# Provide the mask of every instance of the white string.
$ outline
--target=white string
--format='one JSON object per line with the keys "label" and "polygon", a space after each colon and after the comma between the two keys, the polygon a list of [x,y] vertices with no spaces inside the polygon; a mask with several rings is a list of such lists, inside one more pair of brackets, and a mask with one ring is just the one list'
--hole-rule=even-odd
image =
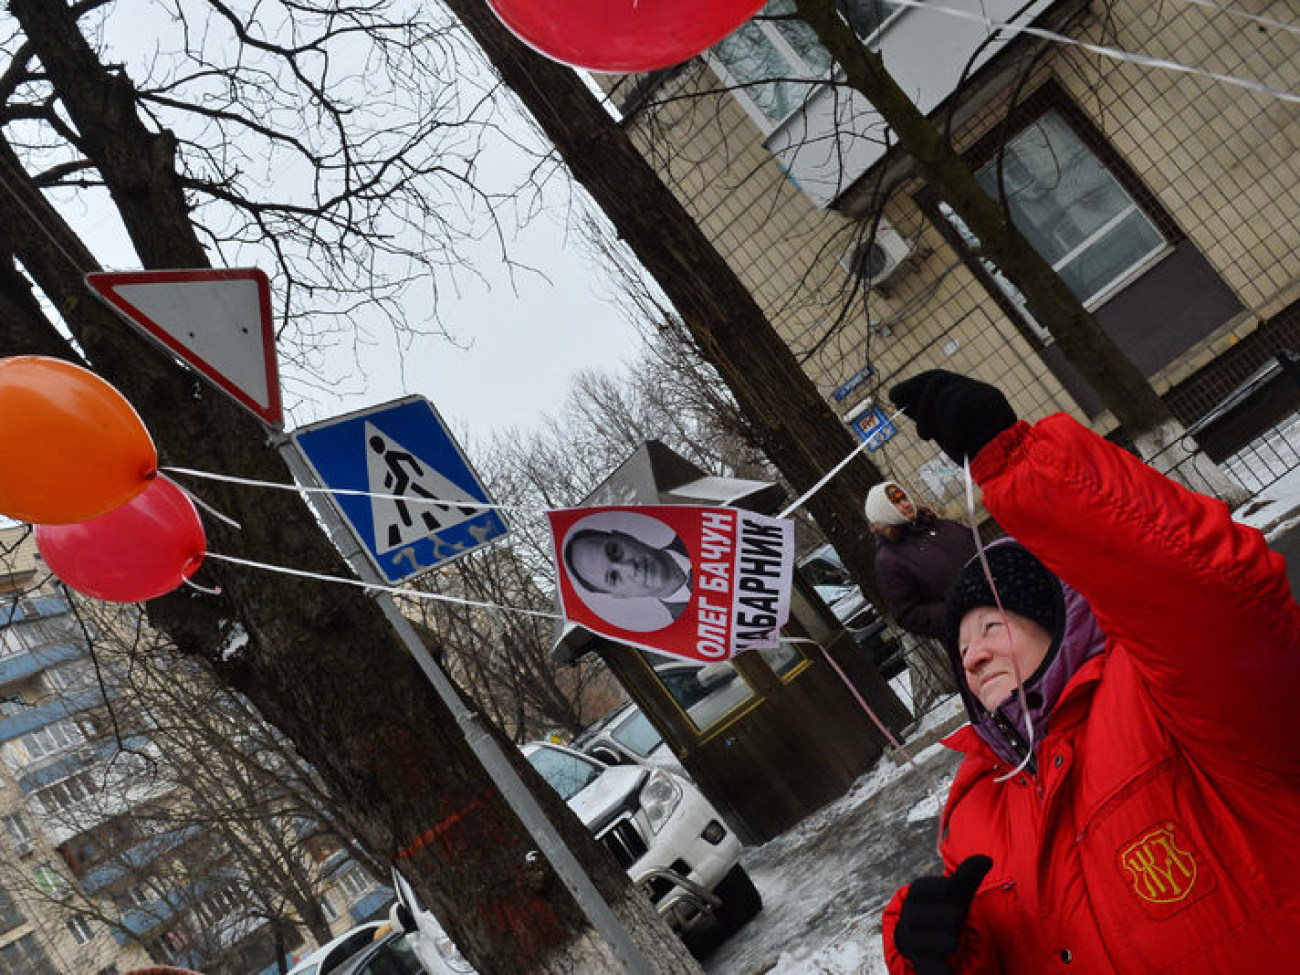
{"label": "white string", "polygon": [[553,620],[561,618],[557,614],[450,596],[443,594],[366,582],[362,580],[322,574],[255,561],[208,551],[204,557],[244,566],[282,574],[363,588],[368,591],[388,593],[412,598],[452,603],[488,609],[503,610],[520,614]]}
{"label": "white string", "polygon": [[173,484],[194,504],[237,530],[242,531],[242,526],[239,522],[219,511],[204,501],[197,495],[184,486],[169,478],[169,482]]}
{"label": "white string", "polygon": [[419,496],[376,493],[355,489],[305,487],[295,484],[260,480],[179,467],[161,467],[162,472],[182,474],[224,482],[311,494],[329,494],[341,496],[355,496],[386,500],[399,500],[411,505],[427,504],[432,505],[535,512],[544,510],[529,506],[517,505],[506,505],[463,499],[442,499]]}
{"label": "white string", "polygon": [[[868,447],[869,441],[864,439],[860,444],[803,494],[793,502],[776,517],[783,519],[789,517],[791,513],[799,509],[802,505],[845,467],[854,457]],[[890,424],[904,412],[900,409],[886,419],[886,425]]]}
{"label": "white string", "polygon": [[217,596],[221,595],[223,591],[221,587],[208,587],[197,584],[191,578],[183,578],[181,583],[199,592],[204,594]]}
{"label": "white string", "polygon": [[[968,522],[975,541],[977,556],[998,610],[1002,618],[1003,628],[1008,637],[1007,656],[1011,663],[1016,686],[1016,693],[1019,698],[1027,732],[1027,744],[1025,756],[1017,766],[993,781],[1000,783],[1009,780],[1026,768],[1033,754],[1035,739],[1033,721],[1026,703],[1022,677],[1014,651],[1014,635],[1001,600],[976,523],[974,493],[974,484],[970,471],[970,460],[968,456],[963,463]],[[959,644],[957,652],[959,665],[961,662],[961,649]]]}
{"label": "white string", "polygon": [[1126,51],[1121,49],[1082,40],[1042,28],[992,21],[975,13],[938,6],[919,0],[894,0],[897,5],[938,13],[973,22],[1001,31],[1034,36],[1065,45],[1079,48],[1117,61],[1131,63],[1146,67],[1203,77],[1273,97],[1286,102],[1300,103],[1300,94],[1273,87],[1254,80],[1199,68],[1176,61]]}
{"label": "white string", "polygon": [[1215,3],[1210,0],[1181,0],[1181,2],[1211,10],[1261,25],[1281,30],[1285,32],[1300,35],[1300,27],[1289,25],[1270,17],[1254,14],[1234,8]]}

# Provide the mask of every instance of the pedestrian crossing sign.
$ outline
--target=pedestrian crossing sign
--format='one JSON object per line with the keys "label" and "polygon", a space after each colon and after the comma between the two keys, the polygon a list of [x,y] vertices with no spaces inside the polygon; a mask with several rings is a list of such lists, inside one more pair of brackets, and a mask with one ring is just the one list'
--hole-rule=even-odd
{"label": "pedestrian crossing sign", "polygon": [[431,402],[419,396],[412,396],[300,428],[292,434],[295,443],[385,579],[396,584],[483,546],[506,533],[507,525]]}

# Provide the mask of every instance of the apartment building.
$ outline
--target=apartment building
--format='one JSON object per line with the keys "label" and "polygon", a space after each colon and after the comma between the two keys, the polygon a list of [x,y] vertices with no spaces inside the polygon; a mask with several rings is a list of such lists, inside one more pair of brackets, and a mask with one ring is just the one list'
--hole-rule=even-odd
{"label": "apartment building", "polygon": [[[113,974],[155,963],[169,963],[213,973],[275,973],[278,957],[299,957],[315,944],[292,901],[315,898],[333,936],[386,910],[393,892],[372,878],[316,820],[276,793],[289,794],[294,774],[309,774],[274,731],[237,707],[240,702],[203,680],[192,660],[140,657],[154,648],[137,607],[105,613],[106,605],[70,596],[42,564],[29,529],[0,528],[0,975]],[[263,819],[241,814],[237,802],[251,791],[270,814]],[[289,893],[280,877],[297,877],[297,888]]]}
{"label": "apartment building", "polygon": [[[1249,12],[1210,5],[1149,4],[1134,0],[946,0],[941,5],[847,0],[848,19],[901,86],[951,140],[989,192],[1009,200],[1013,219],[1185,424],[1192,424],[1280,353],[1300,345],[1300,112],[1274,92],[1300,91],[1300,45],[1290,4],[1256,3]],[[942,499],[961,493],[951,464],[908,436],[897,440],[880,393],[893,381],[926,368],[943,367],[997,382],[1025,416],[1063,409],[1109,433],[1114,422],[1012,284],[979,257],[972,235],[933,190],[916,177],[873,106],[845,85],[829,56],[786,0],[771,0],[758,17],[697,59],[651,76],[599,77],[633,139],[744,281],[844,422],[870,443],[879,466]],[[1194,69],[1165,71],[1152,60]]]}

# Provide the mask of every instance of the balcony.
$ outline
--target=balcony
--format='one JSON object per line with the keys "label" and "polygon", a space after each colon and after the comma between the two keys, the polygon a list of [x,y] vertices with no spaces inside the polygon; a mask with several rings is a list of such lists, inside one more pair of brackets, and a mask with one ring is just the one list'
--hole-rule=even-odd
{"label": "balcony", "polygon": [[85,650],[73,643],[51,645],[0,659],[0,687],[28,678],[39,672],[83,655]]}
{"label": "balcony", "polygon": [[[117,739],[111,736],[107,736],[61,750],[26,766],[14,777],[25,795],[89,766],[107,761],[118,749]],[[148,737],[142,734],[123,739],[122,746],[128,750],[142,750],[148,743]]]}
{"label": "balcony", "polygon": [[21,735],[52,722],[89,709],[102,703],[103,697],[99,688],[95,687],[49,700],[15,715],[0,719],[0,743],[6,742]]}
{"label": "balcony", "polygon": [[350,907],[350,913],[356,923],[361,923],[378,915],[394,898],[394,891],[385,885],[377,885],[364,895]]}
{"label": "balcony", "polygon": [[113,855],[113,859],[92,868],[81,878],[82,887],[88,893],[95,893],[118,882],[130,874],[138,871],[164,854],[181,846],[202,831],[202,827],[195,825],[183,829],[171,831],[163,835],[149,838],[119,854]]}
{"label": "balcony", "polygon": [[66,599],[59,595],[29,595],[4,605],[0,605],[0,623],[12,623],[60,615],[70,611],[70,606]]}

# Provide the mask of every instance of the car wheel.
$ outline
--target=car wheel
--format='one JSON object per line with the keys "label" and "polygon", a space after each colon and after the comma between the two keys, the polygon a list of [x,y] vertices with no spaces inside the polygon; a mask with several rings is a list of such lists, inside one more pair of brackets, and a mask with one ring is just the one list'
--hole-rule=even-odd
{"label": "car wheel", "polygon": [[742,865],[736,864],[715,888],[714,892],[722,902],[715,912],[720,922],[728,929],[733,931],[739,928],[755,916],[763,906],[761,895]]}

